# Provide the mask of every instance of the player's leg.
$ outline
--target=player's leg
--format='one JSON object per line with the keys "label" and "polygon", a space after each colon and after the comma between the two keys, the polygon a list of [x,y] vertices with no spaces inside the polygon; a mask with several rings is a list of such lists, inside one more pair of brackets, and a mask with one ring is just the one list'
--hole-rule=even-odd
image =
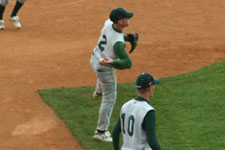
{"label": "player's leg", "polygon": [[110,123],[110,120],[113,109],[115,103],[116,93],[116,83],[114,82],[110,82],[112,83],[103,83],[102,88],[103,86],[103,92],[102,101],[99,112],[98,124],[97,125],[97,130],[103,131],[107,131]]}
{"label": "player's leg", "polygon": [[17,14],[23,5],[26,0],[17,0],[17,1],[13,10],[10,16],[10,20],[12,21],[14,26],[17,28],[21,28],[21,23],[19,21],[19,16],[18,18]]}
{"label": "player's leg", "polygon": [[[97,79],[96,89],[95,90],[93,94],[93,98],[96,99],[102,96],[102,90],[101,85],[99,79]],[[91,67],[92,67],[96,74],[97,76],[97,71],[99,67],[98,63],[98,59],[94,54],[91,56],[90,63]]]}
{"label": "player's leg", "polygon": [[4,30],[5,28],[4,24],[3,15],[5,8],[4,6],[0,5],[0,30]]}
{"label": "player's leg", "polygon": [[13,10],[10,17],[18,16],[17,15],[18,11],[19,11],[25,2],[25,0],[17,0],[17,1]]}
{"label": "player's leg", "polygon": [[4,0],[0,0],[0,20],[4,19],[3,18],[3,15],[5,8],[8,3],[7,2],[9,1]]}
{"label": "player's leg", "polygon": [[97,99],[102,96],[102,90],[101,86],[100,81],[98,78],[97,81],[96,88],[93,94],[93,98],[96,99]]}
{"label": "player's leg", "polygon": [[[102,99],[102,103],[100,107],[98,120],[97,127],[97,128],[93,137],[93,138],[106,142],[112,142],[112,139],[110,133],[106,130],[108,130],[108,128],[113,107],[115,102],[116,88],[116,77],[114,71],[114,69],[111,69],[107,67],[101,66],[98,62],[98,58],[93,54],[91,58],[90,63],[97,76],[98,79],[96,87],[96,92],[98,89],[100,93],[100,87],[103,96]],[[108,100],[109,96],[111,98]]]}
{"label": "player's leg", "polygon": [[6,6],[9,2],[9,0],[0,0],[0,30],[4,30],[5,28],[4,23],[3,16],[5,9]]}
{"label": "player's leg", "polygon": [[100,107],[98,120],[97,127],[94,137],[96,139],[106,142],[111,142],[112,140],[112,139],[109,132],[107,131],[110,123],[110,120],[113,109],[114,103],[115,105],[116,93],[117,84],[116,82],[116,78],[113,68],[111,71],[105,72],[101,72],[97,73],[99,78],[102,89],[102,102]]}

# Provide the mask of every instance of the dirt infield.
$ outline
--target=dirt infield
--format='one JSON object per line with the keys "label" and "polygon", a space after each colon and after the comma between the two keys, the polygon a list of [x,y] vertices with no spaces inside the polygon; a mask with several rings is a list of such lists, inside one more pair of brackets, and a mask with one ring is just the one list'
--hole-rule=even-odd
{"label": "dirt infield", "polygon": [[63,122],[55,115],[54,111],[42,101],[37,92],[38,89],[60,87],[66,87],[90,85],[94,85],[96,78],[88,63],[93,49],[96,44],[101,28],[111,9],[117,7],[123,7],[130,11],[134,11],[134,18],[132,18],[130,27],[125,30],[125,33],[132,32],[136,32],[140,35],[138,47],[131,56],[133,63],[132,69],[117,72],[118,82],[123,82],[134,81],[137,75],[142,72],[151,72],[157,77],[162,77],[185,73],[225,59],[225,19],[224,15],[225,11],[225,0],[206,0],[202,1],[190,0],[170,1],[172,0],[113,0],[67,0],[63,1],[55,0],[28,0],[19,14],[23,28],[19,30],[14,29],[12,25],[7,19],[16,1],[12,0],[8,6],[4,15],[6,24],[6,29],[0,32],[0,133],[0,150],[63,150],[78,150],[82,149]]}

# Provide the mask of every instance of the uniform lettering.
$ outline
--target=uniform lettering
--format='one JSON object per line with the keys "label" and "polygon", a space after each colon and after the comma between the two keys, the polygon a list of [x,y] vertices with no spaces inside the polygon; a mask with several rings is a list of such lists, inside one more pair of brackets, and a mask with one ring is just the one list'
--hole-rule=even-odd
{"label": "uniform lettering", "polygon": [[133,136],[134,131],[134,127],[135,119],[133,115],[129,116],[128,123],[128,125],[125,125],[125,122],[126,116],[124,112],[121,116],[122,122],[122,130],[123,134],[126,134],[126,130],[127,131],[129,136]]}
{"label": "uniform lettering", "polygon": [[104,51],[104,47],[103,46],[107,44],[107,39],[106,35],[103,35],[102,37],[103,39],[98,43],[98,47],[99,47],[101,51]]}

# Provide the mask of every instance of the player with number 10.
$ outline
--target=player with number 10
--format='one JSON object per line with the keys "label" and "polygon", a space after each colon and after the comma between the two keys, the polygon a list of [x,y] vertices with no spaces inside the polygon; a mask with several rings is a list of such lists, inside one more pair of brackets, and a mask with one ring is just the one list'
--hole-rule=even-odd
{"label": "player with number 10", "polygon": [[120,133],[122,133],[123,139],[123,145],[121,149],[122,150],[161,150],[160,144],[158,142],[156,134],[155,120],[156,120],[155,110],[150,104],[149,99],[153,96],[155,87],[155,84],[159,84],[160,80],[154,78],[150,73],[141,73],[137,78],[136,82],[136,86],[138,93],[138,97],[130,100],[123,105],[120,112],[120,116],[116,125],[113,131],[113,140],[114,150],[120,150],[120,146],[119,142],[120,137]]}

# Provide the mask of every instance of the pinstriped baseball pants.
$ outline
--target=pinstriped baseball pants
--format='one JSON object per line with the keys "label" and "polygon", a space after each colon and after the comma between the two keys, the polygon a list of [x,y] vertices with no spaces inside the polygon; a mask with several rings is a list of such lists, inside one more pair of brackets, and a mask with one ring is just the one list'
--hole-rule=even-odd
{"label": "pinstriped baseball pants", "polygon": [[108,129],[110,122],[110,120],[114,105],[116,101],[116,97],[117,81],[114,69],[115,68],[111,67],[101,66],[98,62],[98,58],[94,55],[92,55],[90,62],[91,65],[96,74],[98,79],[97,80],[96,90],[98,93],[102,93],[102,99],[101,106],[100,106],[98,119],[97,126],[97,130],[103,130],[101,131],[108,130]]}

